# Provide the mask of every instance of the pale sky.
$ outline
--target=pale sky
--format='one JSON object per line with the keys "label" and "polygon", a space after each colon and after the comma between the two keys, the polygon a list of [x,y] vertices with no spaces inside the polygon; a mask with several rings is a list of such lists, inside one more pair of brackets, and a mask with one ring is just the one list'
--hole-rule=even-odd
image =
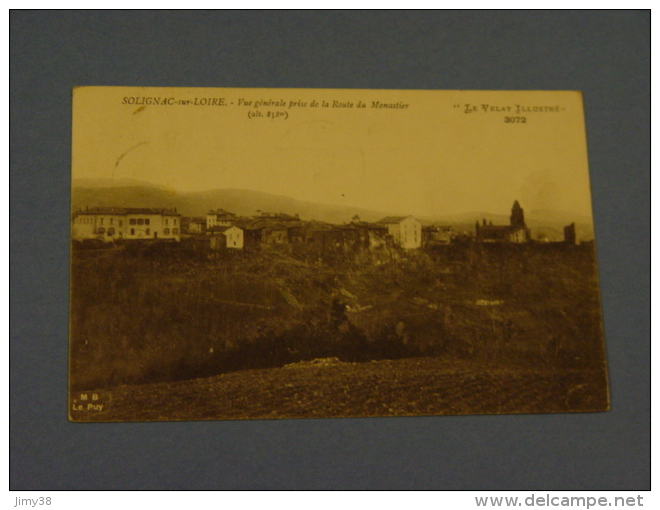
{"label": "pale sky", "polygon": [[[349,205],[381,211],[430,216],[476,211],[507,213],[516,198],[527,211],[550,209],[592,217],[581,94],[572,92],[397,91],[309,89],[216,89],[85,87],[74,90],[72,178],[139,179],[184,192],[228,188],[261,191],[319,203]],[[371,108],[374,101],[397,105],[406,108]],[[254,107],[255,100],[286,103]],[[153,97],[166,104],[143,104]],[[334,100],[354,107],[332,107]],[[289,106],[292,101],[307,103],[306,107]],[[238,105],[240,100],[253,101],[250,106]],[[529,110],[516,113],[517,105]],[[282,117],[268,118],[268,111]],[[506,123],[509,116],[520,120]],[[367,108],[356,108],[360,100]]]}

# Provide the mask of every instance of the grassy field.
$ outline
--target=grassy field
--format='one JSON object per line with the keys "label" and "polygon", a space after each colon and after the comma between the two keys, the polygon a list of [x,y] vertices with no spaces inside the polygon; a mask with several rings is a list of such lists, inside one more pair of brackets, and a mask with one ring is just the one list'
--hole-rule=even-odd
{"label": "grassy field", "polygon": [[[569,369],[553,370],[546,367],[502,367],[494,363],[449,360],[431,357],[362,363],[348,363],[330,359],[299,363],[279,368],[239,371],[206,378],[166,383],[124,386],[98,391],[100,410],[84,410],[71,412],[72,419],[80,421],[119,421],[304,418],[510,413],[567,412],[606,410],[608,406],[604,371],[591,369]],[[79,400],[79,394],[75,393],[71,397]]]}
{"label": "grassy field", "polygon": [[[178,247],[73,253],[71,316],[71,388],[75,393],[94,389],[112,392],[114,414],[107,419],[157,419],[188,419],[250,417],[312,416],[351,416],[355,415],[562,411],[604,407],[606,401],[603,340],[593,246],[469,244],[439,247],[435,251],[336,253],[323,257],[295,257],[279,251],[218,253],[190,251]],[[184,417],[185,409],[175,411],[186,396],[207,406]],[[289,384],[307,400],[302,409],[283,397]],[[224,415],[203,391],[194,398],[190,392],[205,385],[218,394]],[[253,406],[242,411],[233,400],[232,394]],[[336,358],[338,362],[306,366],[307,361]],[[327,400],[346,398],[347,408]],[[282,368],[301,363],[304,368]]]}

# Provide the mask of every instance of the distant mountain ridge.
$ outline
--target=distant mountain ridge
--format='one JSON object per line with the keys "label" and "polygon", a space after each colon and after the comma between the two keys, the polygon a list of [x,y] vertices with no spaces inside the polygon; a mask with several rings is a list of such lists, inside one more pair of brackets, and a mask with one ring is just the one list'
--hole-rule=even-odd
{"label": "distant mountain ridge", "polygon": [[174,190],[165,186],[154,184],[150,182],[132,178],[81,178],[77,179],[73,179],[72,187],[99,188],[108,188],[125,187],[138,186],[158,189],[174,191]]}
{"label": "distant mountain ridge", "polygon": [[78,210],[87,207],[176,207],[178,212],[185,216],[205,216],[210,209],[222,208],[242,216],[254,216],[258,211],[293,214],[299,214],[302,219],[323,221],[331,223],[347,223],[357,214],[363,221],[377,221],[390,213],[369,210],[364,208],[311,203],[284,196],[249,190],[231,189],[222,189],[197,192],[178,192],[171,190],[146,186],[111,186],[99,187],[79,186],[75,180],[72,186],[72,210]]}
{"label": "distant mountain ridge", "polygon": [[[127,179],[118,180],[102,179],[75,179],[72,184],[72,210],[79,210],[88,207],[134,207],[175,208],[184,216],[205,216],[209,210],[221,208],[243,216],[254,216],[259,211],[299,215],[301,219],[322,221],[335,224],[349,223],[356,214],[364,221],[377,221],[387,216],[402,215],[400,211],[375,211],[364,208],[307,202],[284,196],[249,190],[233,189],[220,189],[197,192],[180,192],[140,181]],[[563,236],[563,227],[575,221],[579,239],[593,239],[593,225],[588,217],[557,211],[525,211],[526,222],[534,239],[544,236],[552,240],[561,240]],[[441,216],[414,216],[424,224],[439,224],[450,225],[458,232],[474,232],[475,222],[485,219],[497,225],[509,225],[509,215],[481,212],[470,212],[458,214]]]}

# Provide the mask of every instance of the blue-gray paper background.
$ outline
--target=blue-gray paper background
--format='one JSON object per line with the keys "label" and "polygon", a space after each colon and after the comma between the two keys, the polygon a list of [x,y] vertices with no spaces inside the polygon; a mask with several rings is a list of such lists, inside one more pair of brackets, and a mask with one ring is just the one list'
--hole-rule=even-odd
{"label": "blue-gray paper background", "polygon": [[[580,12],[244,12],[12,11],[10,15],[10,182],[11,204],[10,488],[15,489],[605,489],[650,489],[650,13],[644,11]],[[79,85],[432,89],[477,89],[580,90],[584,92],[593,202],[611,390],[611,412],[593,414],[162,423],[76,424],[67,422],[67,354],[71,88]]]}

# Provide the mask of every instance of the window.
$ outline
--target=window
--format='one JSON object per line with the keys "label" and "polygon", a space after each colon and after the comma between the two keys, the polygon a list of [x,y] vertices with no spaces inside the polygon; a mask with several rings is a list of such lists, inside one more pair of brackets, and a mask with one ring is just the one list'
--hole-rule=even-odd
{"label": "window", "polygon": [[[130,231],[130,235],[135,235],[135,229],[131,228]],[[135,220],[130,220],[133,221]]]}
{"label": "window", "polygon": [[148,228],[146,229],[145,230],[145,234],[148,235],[150,234],[150,229]]}
{"label": "window", "polygon": [[168,225],[168,220],[167,217],[164,221],[165,225]]}
{"label": "window", "polygon": [[136,219],[132,218],[129,220],[129,224],[131,225],[135,225],[136,223]]}
{"label": "window", "polygon": [[175,235],[179,234],[178,233],[178,229],[177,228],[173,228],[172,230],[172,234]]}
{"label": "window", "polygon": [[140,217],[137,221],[138,226],[139,225],[143,225],[144,224],[144,220],[141,218]]}
{"label": "window", "polygon": [[120,227],[123,225],[123,221],[121,220],[120,219],[118,223]]}
{"label": "window", "polygon": [[97,231],[99,234],[103,234],[105,231],[106,230],[102,227],[99,227],[97,230]]}
{"label": "window", "polygon": [[115,231],[115,229],[111,227],[109,228],[108,228],[107,232],[108,236],[110,236],[114,235]]}
{"label": "window", "polygon": [[145,225],[149,225],[150,223],[150,218],[149,220],[148,218],[144,220]]}
{"label": "window", "polygon": [[163,232],[165,235],[169,235],[170,231],[170,229],[168,228],[164,228]]}
{"label": "window", "polygon": [[111,225],[113,224],[114,219],[113,218],[109,218],[111,219],[109,220]]}
{"label": "window", "polygon": [[104,218],[100,218],[100,224],[102,225],[104,221]]}

